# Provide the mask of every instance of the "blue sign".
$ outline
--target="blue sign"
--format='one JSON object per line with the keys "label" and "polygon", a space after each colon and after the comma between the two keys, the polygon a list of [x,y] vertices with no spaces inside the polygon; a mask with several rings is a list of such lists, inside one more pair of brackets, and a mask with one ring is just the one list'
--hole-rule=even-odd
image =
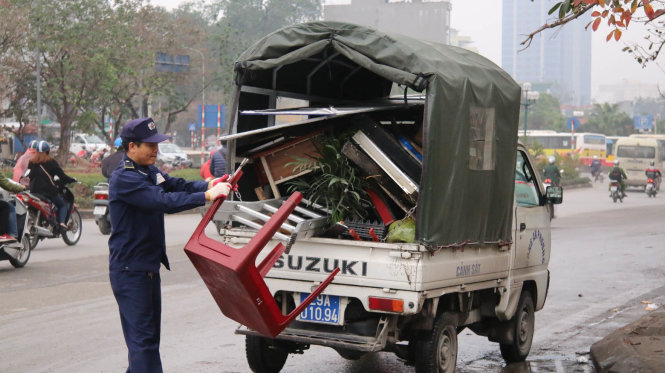
{"label": "blue sign", "polygon": [[578,118],[576,117],[571,117],[570,119],[569,117],[566,123],[566,128],[569,130],[578,130],[580,126],[580,122]]}
{"label": "blue sign", "polygon": [[196,131],[197,125],[194,123],[190,123],[189,126],[189,131],[191,132]]}
{"label": "blue sign", "polygon": [[653,116],[651,115],[637,115],[633,117],[634,121],[634,126],[635,130],[642,131],[648,131],[653,130],[654,125],[653,124]]}
{"label": "blue sign", "polygon": [[[221,108],[217,105],[205,105],[205,128],[217,128],[218,124],[218,115],[220,115],[219,122],[220,120],[220,128],[225,128],[225,106],[221,104]],[[201,106],[199,104],[197,112],[197,127],[201,129],[201,115],[202,113]]]}

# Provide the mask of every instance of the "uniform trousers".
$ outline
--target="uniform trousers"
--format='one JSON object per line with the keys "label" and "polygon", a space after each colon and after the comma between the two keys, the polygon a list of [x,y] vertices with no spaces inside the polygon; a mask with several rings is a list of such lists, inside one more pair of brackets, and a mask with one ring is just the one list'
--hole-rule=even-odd
{"label": "uniform trousers", "polygon": [[144,373],[163,372],[159,353],[161,314],[161,289],[159,273],[132,271],[124,271],[110,271],[110,278],[111,286],[119,308],[121,323],[124,336],[128,351],[129,366],[126,373]]}

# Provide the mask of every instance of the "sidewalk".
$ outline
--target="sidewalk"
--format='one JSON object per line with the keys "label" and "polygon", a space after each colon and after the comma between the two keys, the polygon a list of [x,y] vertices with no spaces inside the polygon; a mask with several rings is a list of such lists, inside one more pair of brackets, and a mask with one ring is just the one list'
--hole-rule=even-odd
{"label": "sidewalk", "polygon": [[636,321],[613,332],[591,346],[591,357],[597,372],[633,372],[648,373],[665,372],[665,308],[661,307],[642,317]]}

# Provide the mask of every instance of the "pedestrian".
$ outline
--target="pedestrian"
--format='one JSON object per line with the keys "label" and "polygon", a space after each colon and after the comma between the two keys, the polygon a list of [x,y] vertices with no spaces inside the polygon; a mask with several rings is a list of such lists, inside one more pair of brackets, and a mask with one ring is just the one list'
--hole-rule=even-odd
{"label": "pedestrian", "polygon": [[122,144],[125,154],[121,165],[112,172],[109,185],[109,203],[112,231],[109,241],[109,274],[111,286],[118,305],[123,333],[128,350],[129,367],[126,372],[163,372],[159,352],[161,320],[161,293],[159,269],[162,264],[170,271],[165,244],[164,213],[174,213],[204,205],[206,201],[210,201],[229,193],[231,185],[216,179],[209,181],[189,181],[171,177],[154,166],[158,151],[158,143],[166,140],[170,137],[159,133],[152,118],[141,118],[127,121],[121,132]]}
{"label": "pedestrian", "polygon": [[30,182],[29,187],[31,192],[38,193],[46,197],[58,207],[57,220],[63,233],[69,229],[65,223],[68,213],[68,205],[60,192],[63,186],[77,181],[76,179],[66,175],[56,160],[50,157],[50,145],[45,141],[40,141],[36,146],[36,152],[30,160],[28,166]]}
{"label": "pedestrian", "polygon": [[227,173],[226,170],[226,148],[222,145],[218,150],[214,152],[210,160],[210,173],[216,178],[220,177]]}
{"label": "pedestrian", "polygon": [[117,137],[114,142],[114,147],[116,150],[113,154],[105,158],[101,163],[102,175],[108,179],[110,179],[112,173],[122,162],[124,155],[124,151],[122,147],[122,141],[120,137]]}

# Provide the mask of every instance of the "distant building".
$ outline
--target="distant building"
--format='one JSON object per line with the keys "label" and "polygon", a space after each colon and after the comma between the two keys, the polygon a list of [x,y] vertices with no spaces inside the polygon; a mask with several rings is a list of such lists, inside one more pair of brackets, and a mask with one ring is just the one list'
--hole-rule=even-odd
{"label": "distant building", "polygon": [[324,19],[328,21],[341,21],[369,27],[389,33],[397,33],[419,39],[446,44],[450,44],[450,17],[451,3],[446,0],[411,1],[407,0],[398,1],[394,0],[327,0],[324,5]]}
{"label": "distant building", "polygon": [[598,86],[598,91],[594,96],[594,101],[600,103],[608,102],[611,103],[619,103],[625,101],[631,101],[638,97],[647,98],[656,98],[660,97],[657,83],[650,83],[638,82],[626,79],[624,79],[619,82],[612,84],[602,84]]}
{"label": "distant building", "polygon": [[503,0],[502,39],[502,68],[520,83],[545,84],[562,104],[581,105],[588,105],[591,101],[591,32],[584,29],[591,17],[586,14],[563,27],[546,30],[534,37],[529,47],[525,49],[520,43],[533,31],[554,18],[546,13],[560,0],[537,0],[533,1],[515,0]]}
{"label": "distant building", "polygon": [[462,35],[459,34],[459,30],[455,29],[450,29],[450,45],[460,47],[466,49],[475,53],[479,53],[478,49],[473,45],[474,41],[470,36]]}

